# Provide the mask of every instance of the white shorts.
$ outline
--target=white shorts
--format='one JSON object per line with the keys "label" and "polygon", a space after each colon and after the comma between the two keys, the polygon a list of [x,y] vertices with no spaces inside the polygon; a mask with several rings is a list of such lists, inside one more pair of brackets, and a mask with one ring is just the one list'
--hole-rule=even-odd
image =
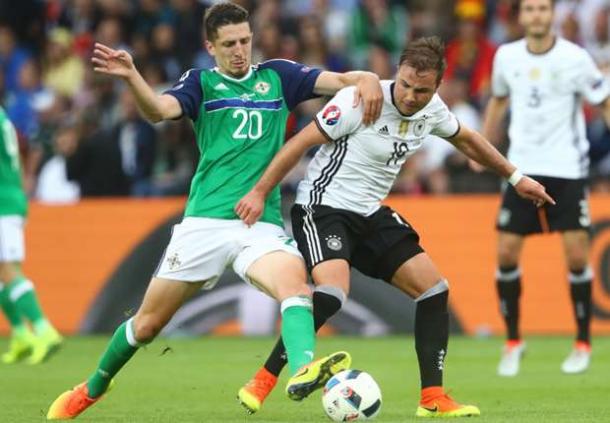
{"label": "white shorts", "polygon": [[25,257],[24,234],[24,228],[25,220],[22,216],[16,215],[12,215],[8,216],[0,216],[0,262],[23,262]]}
{"label": "white shorts", "polygon": [[205,281],[204,289],[212,289],[228,265],[232,265],[233,269],[245,282],[252,283],[245,275],[250,265],[259,258],[273,251],[284,251],[302,258],[294,240],[287,235],[281,227],[269,223],[259,222],[249,227],[240,220],[231,220],[197,217],[185,217],[180,224],[174,225],[170,241],[155,272],[155,276],[160,278],[190,282],[198,282]]}

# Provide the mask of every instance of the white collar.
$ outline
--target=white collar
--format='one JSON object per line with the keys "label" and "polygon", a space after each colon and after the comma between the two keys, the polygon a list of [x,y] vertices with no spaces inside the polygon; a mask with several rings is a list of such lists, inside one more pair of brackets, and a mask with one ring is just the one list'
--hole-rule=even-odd
{"label": "white collar", "polygon": [[220,71],[218,67],[214,67],[213,70],[221,76],[226,79],[236,82],[242,82],[249,78],[252,74],[253,70],[253,66],[250,66],[249,70],[246,75],[240,78],[235,78],[225,74]]}

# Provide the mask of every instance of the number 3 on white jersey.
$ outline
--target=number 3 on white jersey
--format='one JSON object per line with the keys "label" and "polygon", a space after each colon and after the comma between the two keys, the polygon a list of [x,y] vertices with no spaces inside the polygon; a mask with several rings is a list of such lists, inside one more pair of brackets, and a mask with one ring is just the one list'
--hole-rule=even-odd
{"label": "number 3 on white jersey", "polygon": [[[231,136],[235,139],[244,139],[249,138],[255,140],[260,138],[262,134],[262,116],[259,110],[253,110],[247,111],[243,109],[236,109],[231,117],[241,119],[241,120],[237,128]],[[246,133],[246,125],[248,127]]]}

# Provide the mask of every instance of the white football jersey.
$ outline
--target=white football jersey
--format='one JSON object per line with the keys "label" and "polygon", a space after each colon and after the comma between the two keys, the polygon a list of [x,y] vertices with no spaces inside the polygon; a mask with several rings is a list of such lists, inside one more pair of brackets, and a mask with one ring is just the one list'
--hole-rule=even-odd
{"label": "white football jersey", "polygon": [[588,154],[589,144],[586,138],[585,123],[582,107],[583,98],[593,104],[601,104],[610,94],[609,85],[587,52],[580,47],[564,39],[556,38],[555,45],[545,54],[534,54],[529,52],[524,39],[503,45],[498,50],[494,59],[492,79],[492,94],[498,97],[510,96],[510,118],[509,133],[510,145],[508,155],[509,160],[525,174],[574,179],[587,178],[589,163]]}
{"label": "white football jersey", "polygon": [[322,132],[326,135],[330,142],[321,146],[309,164],[304,180],[298,186],[296,203],[304,205],[326,205],[335,208],[348,210],[367,216],[378,210],[381,202],[388,194],[405,160],[420,148],[425,138],[430,134],[446,138],[453,136],[459,131],[459,122],[436,93],[429,103],[421,110],[411,116],[403,116],[394,105],[392,95],[393,81],[385,81],[381,82],[384,97],[384,102],[380,118],[372,125],[366,126],[362,123],[363,107],[353,108],[354,87],[345,88],[338,92],[315,117],[315,121]]}

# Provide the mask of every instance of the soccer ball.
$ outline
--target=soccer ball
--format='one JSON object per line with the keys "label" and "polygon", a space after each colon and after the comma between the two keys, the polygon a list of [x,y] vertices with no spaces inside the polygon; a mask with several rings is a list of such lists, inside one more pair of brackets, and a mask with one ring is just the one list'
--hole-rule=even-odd
{"label": "soccer ball", "polygon": [[381,408],[382,398],[380,388],[370,374],[359,370],[345,370],[334,375],[325,385],[322,400],[323,408],[330,419],[340,422],[364,420],[372,420],[377,416]]}

